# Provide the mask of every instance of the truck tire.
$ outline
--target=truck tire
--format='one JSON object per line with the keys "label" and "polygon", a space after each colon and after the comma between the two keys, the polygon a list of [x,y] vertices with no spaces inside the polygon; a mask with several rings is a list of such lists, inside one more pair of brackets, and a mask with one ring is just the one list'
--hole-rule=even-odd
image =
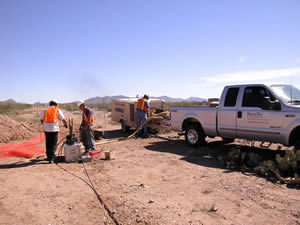
{"label": "truck tire", "polygon": [[188,126],[185,131],[185,139],[188,144],[188,145],[196,147],[197,146],[204,143],[205,139],[205,136],[200,126],[195,124],[192,124]]}
{"label": "truck tire", "polygon": [[295,142],[294,145],[295,151],[300,150],[300,137],[298,137]]}
{"label": "truck tire", "polygon": [[129,130],[129,126],[127,126],[124,120],[121,120],[121,128],[122,132],[123,132],[127,133]]}

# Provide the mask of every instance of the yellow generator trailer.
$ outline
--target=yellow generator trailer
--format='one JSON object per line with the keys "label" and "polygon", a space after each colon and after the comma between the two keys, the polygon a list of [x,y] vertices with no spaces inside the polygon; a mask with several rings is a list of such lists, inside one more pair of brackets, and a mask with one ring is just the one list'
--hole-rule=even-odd
{"label": "yellow generator trailer", "polygon": [[[119,122],[121,123],[121,127],[122,131],[126,132],[131,128],[137,128],[136,107],[136,103],[137,105],[138,98],[124,98],[122,99],[112,100],[112,108],[111,117],[112,121]],[[149,117],[152,113],[156,113],[163,112],[165,108],[165,101],[161,99],[149,99],[148,101],[150,105],[150,110],[149,110],[148,115]],[[157,128],[159,124],[154,120],[149,123],[149,127],[153,128]]]}

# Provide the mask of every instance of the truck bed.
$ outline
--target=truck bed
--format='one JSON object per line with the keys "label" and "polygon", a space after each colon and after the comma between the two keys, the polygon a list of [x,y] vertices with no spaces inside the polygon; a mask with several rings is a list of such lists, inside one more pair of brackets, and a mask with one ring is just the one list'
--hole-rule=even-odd
{"label": "truck bed", "polygon": [[178,132],[183,130],[182,127],[182,121],[184,121],[190,118],[198,119],[200,122],[204,131],[206,135],[211,136],[215,136],[217,135],[216,126],[216,122],[217,108],[215,107],[205,107],[201,106],[181,107],[175,106],[177,107],[171,107],[170,112],[171,110],[171,126],[173,130],[178,131]]}

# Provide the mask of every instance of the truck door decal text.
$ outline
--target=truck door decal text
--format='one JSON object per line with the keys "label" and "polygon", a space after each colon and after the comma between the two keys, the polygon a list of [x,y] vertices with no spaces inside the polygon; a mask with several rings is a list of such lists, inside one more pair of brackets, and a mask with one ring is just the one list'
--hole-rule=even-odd
{"label": "truck door decal text", "polygon": [[259,112],[247,112],[247,119],[252,120],[262,120],[263,118],[263,114]]}
{"label": "truck door decal text", "polygon": [[247,112],[247,119],[248,123],[252,123],[267,124],[269,123],[268,119],[264,118],[263,113],[259,112]]}

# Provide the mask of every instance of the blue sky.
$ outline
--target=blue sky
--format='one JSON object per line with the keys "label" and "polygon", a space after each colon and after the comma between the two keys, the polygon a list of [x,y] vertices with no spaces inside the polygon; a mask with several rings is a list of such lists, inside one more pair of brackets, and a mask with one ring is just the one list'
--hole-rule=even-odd
{"label": "blue sky", "polygon": [[291,83],[300,89],[300,0],[294,0],[180,0],[45,0],[0,0],[0,101],[12,98],[19,102],[33,103],[38,101],[45,102],[54,97],[63,103],[97,96],[116,95],[132,96],[147,93],[151,96],[189,97],[194,96],[207,98],[219,96],[224,85],[240,83]]}

